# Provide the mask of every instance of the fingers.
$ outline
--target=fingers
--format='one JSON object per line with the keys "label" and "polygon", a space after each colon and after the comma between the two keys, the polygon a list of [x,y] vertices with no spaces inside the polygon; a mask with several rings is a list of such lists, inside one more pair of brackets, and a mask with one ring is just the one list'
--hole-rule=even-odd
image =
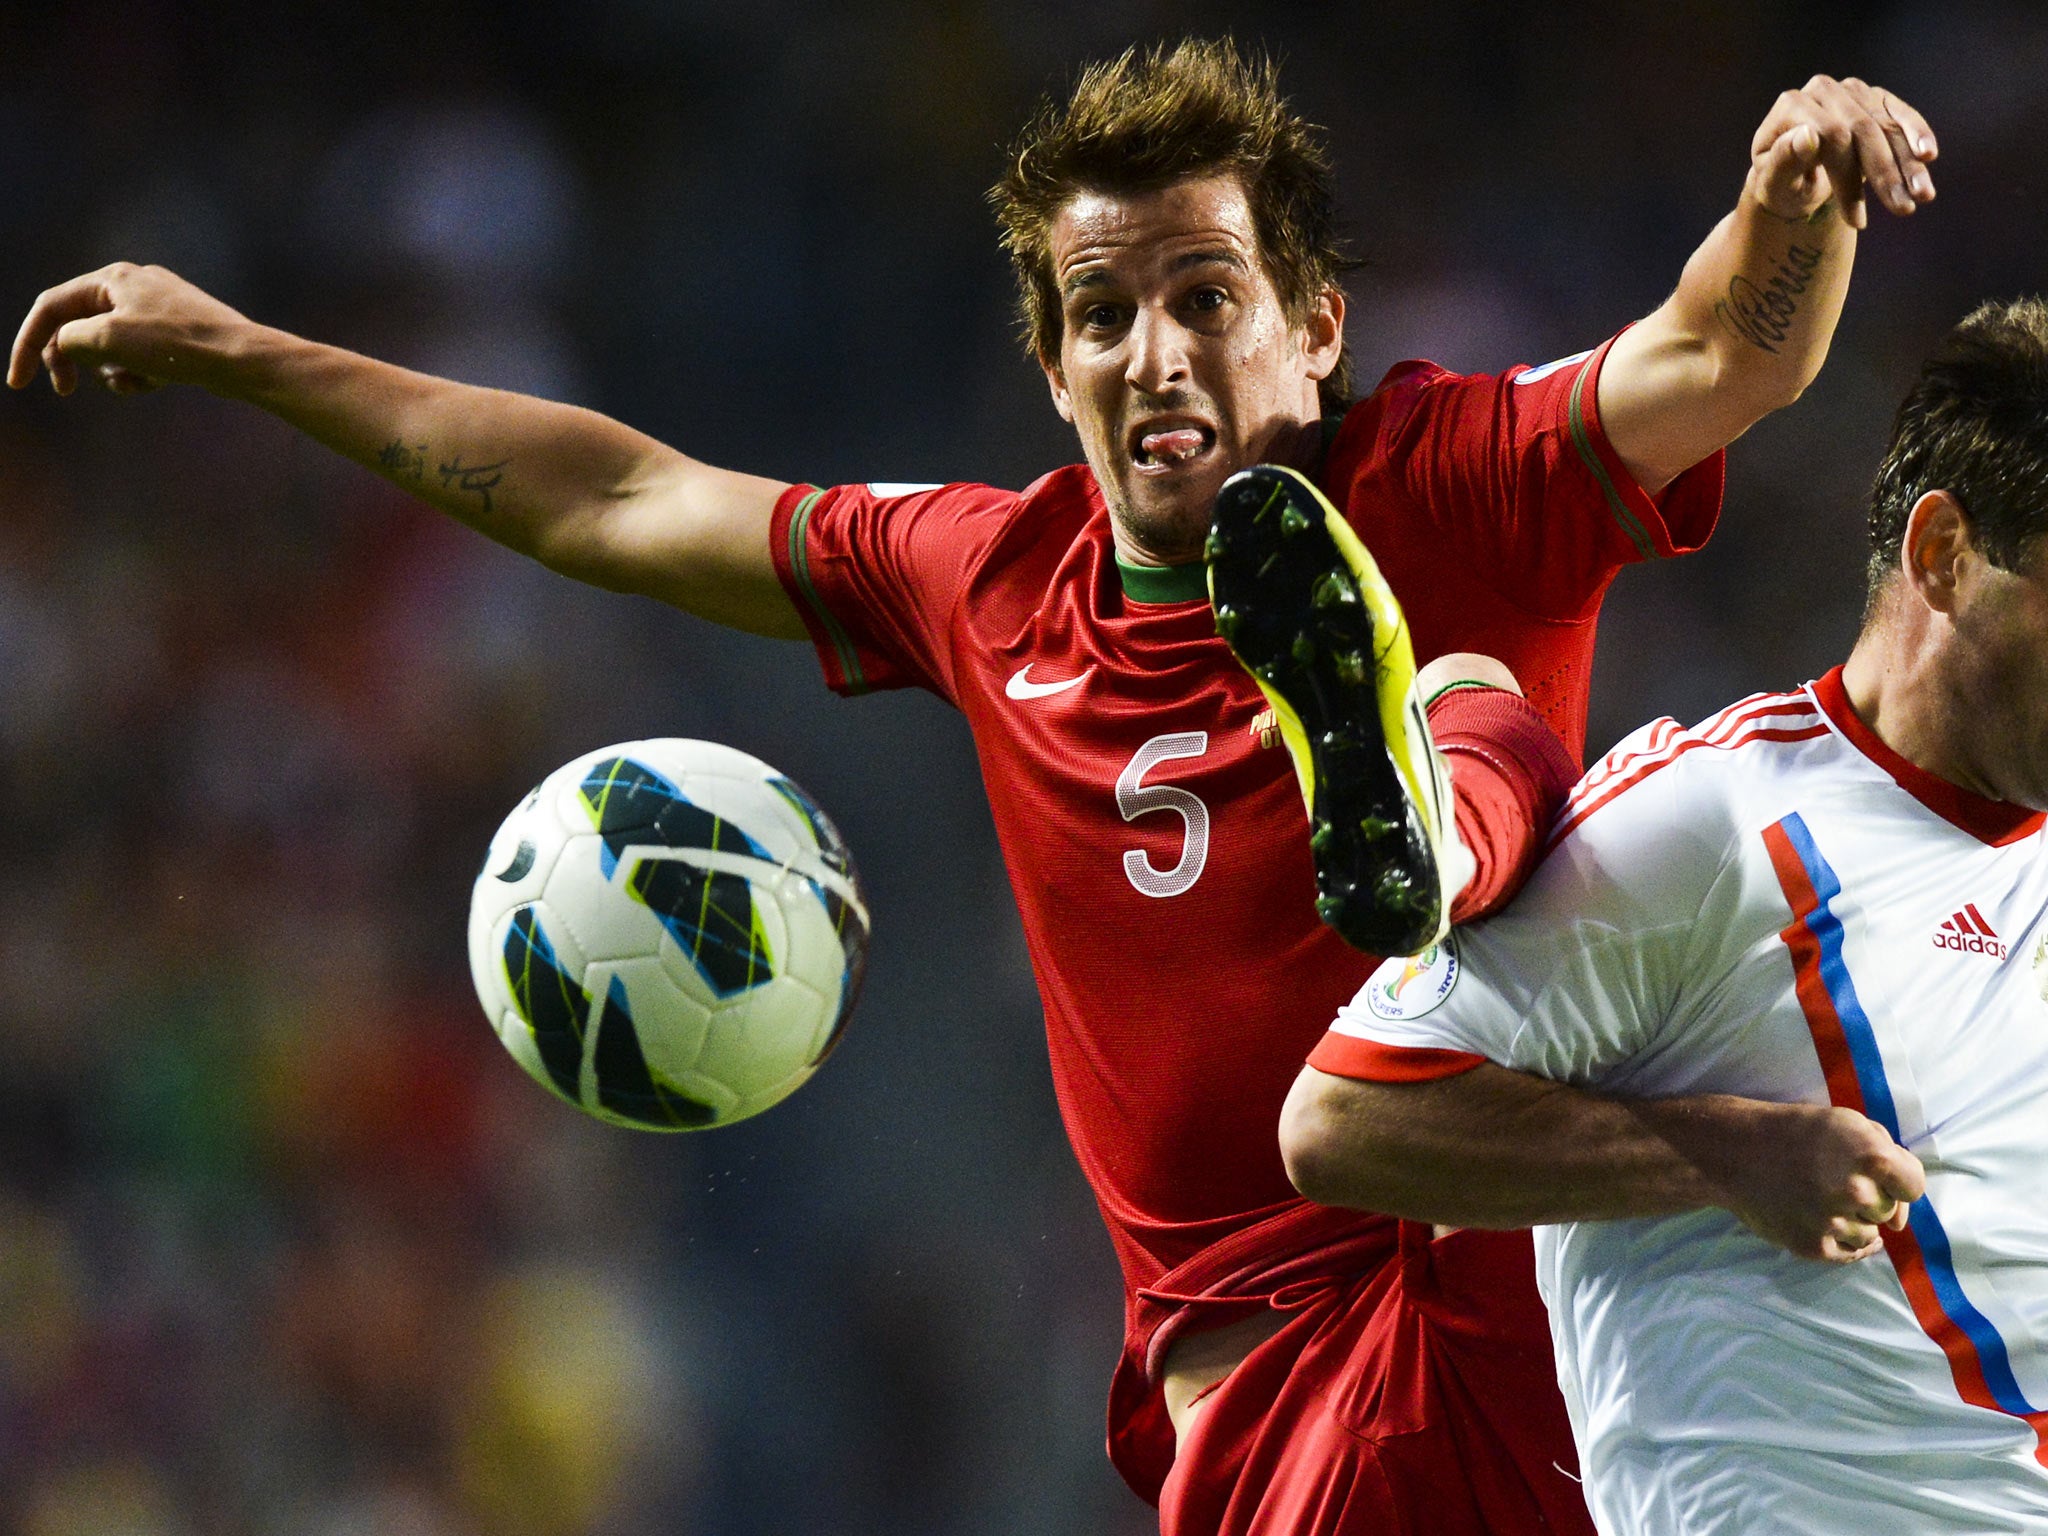
{"label": "fingers", "polygon": [[1811,124],[1799,123],[1776,137],[1756,163],[1763,184],[1765,205],[1788,216],[1800,215],[1820,206],[1827,196],[1827,182],[1820,164],[1821,138]]}
{"label": "fingers", "polygon": [[1823,1237],[1817,1255],[1824,1262],[1843,1265],[1857,1263],[1883,1250],[1882,1238],[1874,1229],[1859,1223],[1842,1222]]}
{"label": "fingers", "polygon": [[1864,1167],[1846,1182],[1850,1213],[1832,1217],[1821,1245],[1821,1257],[1830,1262],[1853,1263],[1882,1249],[1883,1230],[1902,1231],[1908,1227],[1912,1204],[1925,1194],[1925,1169],[1914,1154],[1893,1142],[1873,1121],[1868,1128],[1884,1137],[1883,1145],[1866,1157]]}
{"label": "fingers", "polygon": [[59,396],[72,394],[84,369],[114,393],[139,393],[158,388],[162,382],[112,359],[117,347],[117,312],[123,313],[124,293],[140,270],[125,263],[118,263],[51,289],[40,295],[22,324],[9,357],[7,381],[11,388],[21,389],[32,382],[40,364]]}
{"label": "fingers", "polygon": [[70,395],[77,387],[77,372],[75,364],[70,357],[62,353],[53,338],[40,352],[41,362],[48,373],[55,392],[61,396]]}
{"label": "fingers", "polygon": [[1905,133],[1913,153],[1924,165],[1938,159],[1939,147],[1933,131],[1919,112],[1901,98],[1888,91],[1879,90],[1876,94],[1882,97],[1892,119]]}
{"label": "fingers", "polygon": [[[8,385],[19,390],[33,380],[38,360],[49,368],[61,394],[69,392],[53,363],[56,336],[70,320],[106,311],[112,303],[98,272],[74,279],[40,294],[21,325],[9,358]],[[68,381],[75,388],[75,376]]]}
{"label": "fingers", "polygon": [[1853,78],[1838,80],[1818,74],[1798,91],[1783,93],[1752,140],[1752,157],[1761,201],[1783,218],[1808,217],[1832,195],[1845,221],[1857,229],[1867,226],[1867,196],[1901,217],[1936,195],[1927,165],[1939,151],[1931,130],[1917,111],[1892,93]]}
{"label": "fingers", "polygon": [[1902,1231],[1908,1225],[1910,1206],[1925,1195],[1926,1181],[1924,1168],[1917,1156],[1902,1147],[1893,1145],[1886,1148],[1873,1172],[1875,1188],[1889,1204],[1889,1209],[1874,1217],[1891,1230]]}
{"label": "fingers", "polygon": [[111,386],[110,373],[127,371],[98,360],[105,346],[107,322],[103,315],[95,315],[90,318],[70,321],[61,326],[42,351],[43,361],[58,395],[69,395],[77,388],[81,367],[90,369],[94,375]]}

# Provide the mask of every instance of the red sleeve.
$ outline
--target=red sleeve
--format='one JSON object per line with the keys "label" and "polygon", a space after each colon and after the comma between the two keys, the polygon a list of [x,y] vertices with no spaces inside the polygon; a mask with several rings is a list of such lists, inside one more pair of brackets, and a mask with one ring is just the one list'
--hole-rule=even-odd
{"label": "red sleeve", "polygon": [[1333,1029],[1327,1032],[1306,1060],[1308,1066],[1331,1075],[1376,1082],[1407,1083],[1430,1081],[1460,1075],[1484,1064],[1488,1058],[1478,1054],[1447,1048],[1399,1046],[1363,1038]]}
{"label": "red sleeve", "polygon": [[1580,620],[1593,613],[1615,571],[1624,564],[1692,552],[1704,544],[1719,517],[1725,458],[1718,452],[1683,474],[1654,499],[1634,482],[1607,439],[1598,412],[1598,379],[1613,340],[1592,351],[1537,368],[1516,368],[1499,375],[1457,375],[1425,362],[1399,364],[1346,422],[1334,451],[1341,470],[1349,453],[1355,490],[1370,497],[1372,476],[1391,475],[1398,495],[1439,527],[1462,558],[1488,562],[1500,593],[1526,612],[1551,619]]}
{"label": "red sleeve", "polygon": [[910,488],[888,495],[858,484],[821,489],[801,484],[784,491],[774,510],[769,539],[776,572],[807,627],[830,687],[847,696],[888,688],[919,685],[953,700],[952,620],[968,575],[1017,505],[1017,495],[978,484]]}

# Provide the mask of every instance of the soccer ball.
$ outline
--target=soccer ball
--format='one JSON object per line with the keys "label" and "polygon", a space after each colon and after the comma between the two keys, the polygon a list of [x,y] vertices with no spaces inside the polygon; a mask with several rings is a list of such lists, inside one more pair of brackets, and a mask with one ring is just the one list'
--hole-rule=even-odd
{"label": "soccer ball", "polygon": [[593,751],[553,772],[519,804],[496,833],[473,890],[468,937],[473,980],[486,1014],[517,1062],[543,1085],[600,1120],[637,1129],[696,1130],[732,1123],[772,1106],[800,1086],[834,1048],[857,997],[870,922],[851,857],[833,824],[802,789],[758,759],[726,746],[690,739],[654,739]]}

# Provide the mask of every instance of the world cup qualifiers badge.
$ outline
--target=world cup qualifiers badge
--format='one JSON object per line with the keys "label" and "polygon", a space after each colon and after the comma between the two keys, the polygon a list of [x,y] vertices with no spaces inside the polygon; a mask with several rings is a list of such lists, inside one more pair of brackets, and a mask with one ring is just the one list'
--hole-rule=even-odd
{"label": "world cup qualifiers badge", "polygon": [[1412,957],[1399,957],[1387,960],[1373,975],[1364,993],[1369,1011],[1380,1019],[1398,1022],[1423,1017],[1442,1003],[1456,983],[1460,968],[1453,938],[1448,938]]}

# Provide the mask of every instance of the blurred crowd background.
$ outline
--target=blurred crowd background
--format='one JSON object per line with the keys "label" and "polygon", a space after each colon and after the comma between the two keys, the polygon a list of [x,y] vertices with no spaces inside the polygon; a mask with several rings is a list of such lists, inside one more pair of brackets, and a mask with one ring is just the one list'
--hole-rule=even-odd
{"label": "blurred crowd background", "polygon": [[[806,648],[732,637],[651,604],[573,587],[424,512],[254,412],[192,393],[56,400],[42,387],[0,404],[0,1531],[36,1536],[679,1533],[1138,1533],[1150,1520],[1103,1461],[1100,1413],[1120,1325],[1115,1268],[1054,1113],[1035,999],[963,728],[928,698],[831,699]],[[1223,28],[1282,53],[1294,101],[1329,130],[1356,249],[1351,335],[1364,380],[1411,354],[1478,369],[1577,351],[1653,306],[1741,186],[1750,135],[1776,94],[1818,70],[1866,75],[1916,102],[1940,133],[1939,202],[1905,225],[1876,218],[1832,362],[1806,398],[1733,449],[1723,530],[1706,556],[1621,578],[1602,633],[1593,750],[1657,712],[1695,719],[1742,692],[1797,683],[1843,655],[1859,614],[1862,488],[1916,359],[1975,300],[2040,288],[2048,242],[2048,11],[2030,3],[1300,3],[1137,0],[354,0],[346,6],[159,0],[0,0],[0,306],[8,331],[41,288],[116,257],[167,264],[260,318],[428,369],[592,404],[713,462],[792,479],[1025,480],[1076,455],[1013,339],[1010,284],[981,195],[1035,96],[1127,42]],[[544,1096],[496,1046],[470,994],[462,943],[468,885],[495,822],[543,772],[585,748],[654,733],[727,740],[783,767],[834,812],[862,862],[878,924],[865,1002],[829,1071],[762,1121],[700,1138],[610,1132]]]}

